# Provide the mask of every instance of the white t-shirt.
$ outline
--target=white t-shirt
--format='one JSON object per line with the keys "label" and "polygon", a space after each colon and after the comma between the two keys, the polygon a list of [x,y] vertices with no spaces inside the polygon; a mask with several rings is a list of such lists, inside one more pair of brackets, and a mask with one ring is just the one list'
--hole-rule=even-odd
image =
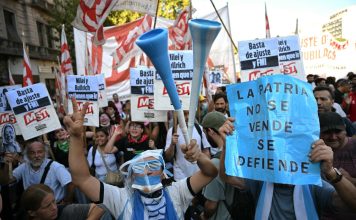
{"label": "white t-shirt", "polygon": [[[173,167],[174,175],[174,179],[177,181],[191,176],[196,172],[200,169],[199,168],[196,163],[192,163],[186,160],[180,148],[180,145],[185,144],[185,141],[182,133],[179,127],[178,126],[177,131],[178,136],[179,134],[178,141],[175,151],[175,157]],[[196,140],[200,148],[201,142],[201,138],[197,130],[194,125],[192,139]],[[207,139],[202,127],[199,125],[201,129],[203,141],[202,141],[204,149],[209,148],[211,147]],[[170,146],[172,138],[172,128],[170,128],[167,134],[165,150],[167,150]]]}
{"label": "white t-shirt", "polygon": [[[61,164],[55,161],[53,161],[48,171],[47,176],[44,182],[44,184],[50,187],[54,191],[56,202],[60,201],[64,198],[65,194],[65,186],[71,182],[72,182],[71,176],[67,169]],[[41,165],[39,170],[35,171],[32,169],[29,163],[23,163],[13,171],[13,175],[17,181],[23,180],[23,186],[25,190],[30,186],[34,184],[39,184],[41,180],[44,170],[46,166],[50,160],[46,159]]]}
{"label": "white t-shirt", "polygon": [[[95,154],[94,162],[95,166],[95,172],[96,176],[100,181],[104,181],[107,171],[104,163],[101,156],[100,155],[99,151],[97,150]],[[116,159],[114,154],[107,154],[103,153],[103,156],[108,166],[111,171],[115,172],[118,170],[116,162]],[[92,164],[92,152],[93,148],[92,146],[89,150],[87,157],[88,162],[89,164],[89,168]]]}
{"label": "white t-shirt", "polygon": [[[120,188],[103,183],[104,188],[103,197],[103,201],[101,201],[108,209],[115,218],[118,219],[119,215],[124,211],[123,215],[123,219],[131,219],[133,210],[131,198],[133,198],[131,192],[126,188]],[[168,192],[174,206],[176,212],[179,219],[184,219],[184,213],[188,207],[193,197],[188,187],[187,179],[185,179],[177,182],[173,182],[171,186],[166,187],[167,192]],[[147,211],[145,209],[144,216],[144,220],[148,219]]]}

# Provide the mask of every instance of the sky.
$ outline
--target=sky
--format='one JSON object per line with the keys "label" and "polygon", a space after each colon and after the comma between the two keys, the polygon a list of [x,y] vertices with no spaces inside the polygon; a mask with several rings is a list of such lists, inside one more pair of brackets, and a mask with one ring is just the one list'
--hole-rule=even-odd
{"label": "sky", "polygon": [[[258,38],[265,38],[265,2],[267,7],[267,12],[269,19],[271,37],[280,36],[286,36],[294,33],[296,26],[296,21],[298,17],[299,30],[303,32],[307,32],[315,30],[315,27],[319,27],[328,20],[329,16],[341,9],[352,5],[356,5],[356,0],[265,0],[213,0],[214,3],[217,9],[221,8],[228,4],[229,10],[232,37],[235,43],[242,40],[250,40]],[[210,0],[192,0],[193,7],[197,10],[193,17],[196,18],[214,11],[213,7]]]}

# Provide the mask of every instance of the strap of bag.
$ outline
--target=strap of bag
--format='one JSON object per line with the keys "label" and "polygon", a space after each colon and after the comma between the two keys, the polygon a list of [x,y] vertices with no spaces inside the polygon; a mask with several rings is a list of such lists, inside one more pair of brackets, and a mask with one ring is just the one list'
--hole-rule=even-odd
{"label": "strap of bag", "polygon": [[203,140],[202,131],[198,123],[194,123],[194,125],[196,129],[200,136],[201,140],[201,144],[200,147],[201,145],[201,150],[205,149],[204,148],[203,144]]}
{"label": "strap of bag", "polygon": [[96,150],[97,150],[95,146],[93,146],[92,149],[92,159],[91,170],[92,168],[95,172],[96,167],[94,162],[95,158]]}
{"label": "strap of bag", "polygon": [[106,162],[100,149],[101,148],[96,149],[98,150],[101,156],[102,160],[104,163],[105,167],[107,171],[107,172],[111,172],[111,171],[108,166]]}
{"label": "strap of bag", "polygon": [[53,160],[50,160],[46,166],[44,170],[44,172],[41,178],[41,179],[40,183],[43,184],[46,178],[51,165],[53,162]]}

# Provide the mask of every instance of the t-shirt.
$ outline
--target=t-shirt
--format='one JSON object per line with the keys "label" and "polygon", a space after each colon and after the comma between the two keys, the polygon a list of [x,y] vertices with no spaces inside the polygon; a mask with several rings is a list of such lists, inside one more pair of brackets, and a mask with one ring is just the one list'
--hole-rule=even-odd
{"label": "t-shirt", "polygon": [[[204,197],[209,200],[216,202],[218,202],[218,206],[215,213],[214,214],[211,218],[208,219],[213,220],[228,220],[230,219],[230,215],[228,210],[224,202],[224,199],[228,205],[231,205],[233,201],[232,202],[234,195],[234,187],[230,185],[223,182],[219,176],[217,176],[204,188],[203,193]],[[219,168],[219,159],[213,158],[212,161],[217,168]]]}
{"label": "t-shirt", "polygon": [[131,141],[129,140],[129,136],[125,136],[115,143],[115,147],[116,145],[118,148],[118,154],[121,150],[124,154],[124,161],[126,161],[130,160],[138,154],[146,150],[150,150],[149,145],[149,140],[147,136],[142,136],[140,141]]}
{"label": "t-shirt", "polygon": [[[286,220],[292,220],[296,219],[295,214],[293,198],[294,186],[291,187],[287,185],[275,184],[274,188],[270,213],[269,220],[279,220],[281,219]],[[332,196],[335,190],[330,184],[325,181],[322,181],[322,186],[310,185],[310,191],[317,211],[319,215],[326,210],[334,210],[332,203]],[[246,187],[250,190],[252,194],[255,199],[255,206],[257,206],[259,196],[263,185],[263,181],[252,180],[246,179]]]}
{"label": "t-shirt", "polygon": [[[180,145],[185,145],[185,142],[183,134],[180,128],[178,126],[177,131],[178,136],[179,134],[177,146],[175,148],[175,157],[173,167],[174,174],[174,178],[176,181],[179,180],[192,176],[193,174],[199,170],[199,168],[196,163],[192,163],[186,160],[183,153],[180,148]],[[211,147],[201,126],[199,125],[202,131],[202,138],[200,135],[194,125],[193,129],[193,133],[192,138],[196,140],[198,145],[202,145],[199,143],[203,143],[203,145],[204,149],[208,149]],[[170,146],[172,138],[172,129],[171,127],[168,131],[167,136],[165,150],[167,150]]]}
{"label": "t-shirt", "polygon": [[[95,174],[97,178],[101,181],[104,181],[105,178],[107,173],[107,170],[98,150],[96,150],[94,161],[95,167]],[[114,154],[109,154],[103,153],[103,156],[106,162],[106,163],[111,171],[116,172],[118,169],[116,162],[116,158]],[[92,154],[93,148],[92,146],[89,150],[87,157],[87,158],[89,164],[89,168],[92,164],[93,159]]]}
{"label": "t-shirt", "polygon": [[[123,211],[123,219],[131,219],[133,210],[132,203],[132,194],[128,188],[120,188],[106,184],[101,182],[100,191],[100,200],[99,202],[104,204],[115,218],[117,219]],[[189,178],[177,182],[173,182],[172,185],[165,188],[169,194],[173,204],[178,217],[178,219],[184,219],[184,213],[188,207],[190,203],[193,198],[193,194],[190,190],[189,182]],[[148,216],[146,210],[144,213],[145,220]]]}
{"label": "t-shirt", "polygon": [[[53,161],[51,165],[46,178],[44,184],[50,187],[54,192],[55,198],[57,202],[61,201],[65,195],[65,186],[71,182],[72,182],[71,176],[67,169],[61,164],[57,162]],[[24,163],[19,166],[13,171],[13,175],[17,181],[23,180],[23,186],[25,190],[30,186],[34,184],[39,184],[41,180],[44,170],[46,166],[50,160],[45,158],[45,161],[41,164],[40,169],[36,171],[31,168],[30,163]]]}

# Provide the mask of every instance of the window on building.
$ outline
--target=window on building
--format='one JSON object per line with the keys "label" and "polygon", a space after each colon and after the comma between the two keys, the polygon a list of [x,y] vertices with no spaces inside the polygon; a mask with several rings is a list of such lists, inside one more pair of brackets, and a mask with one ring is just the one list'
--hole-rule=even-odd
{"label": "window on building", "polygon": [[53,97],[55,94],[55,79],[45,79],[45,83],[48,91],[50,95],[50,97]]}
{"label": "window on building", "polygon": [[47,44],[49,48],[54,48],[53,35],[53,31],[51,27],[47,25],[45,26],[46,28]]}
{"label": "window on building", "polygon": [[40,22],[36,22],[37,26],[37,30],[39,42],[39,46],[43,46],[42,47],[46,46],[45,43],[46,34],[45,30],[45,26],[44,24]]}
{"label": "window on building", "polygon": [[21,41],[17,31],[15,18],[15,14],[9,11],[5,10],[4,11],[4,15],[6,27],[7,35],[8,39],[14,41]]}

